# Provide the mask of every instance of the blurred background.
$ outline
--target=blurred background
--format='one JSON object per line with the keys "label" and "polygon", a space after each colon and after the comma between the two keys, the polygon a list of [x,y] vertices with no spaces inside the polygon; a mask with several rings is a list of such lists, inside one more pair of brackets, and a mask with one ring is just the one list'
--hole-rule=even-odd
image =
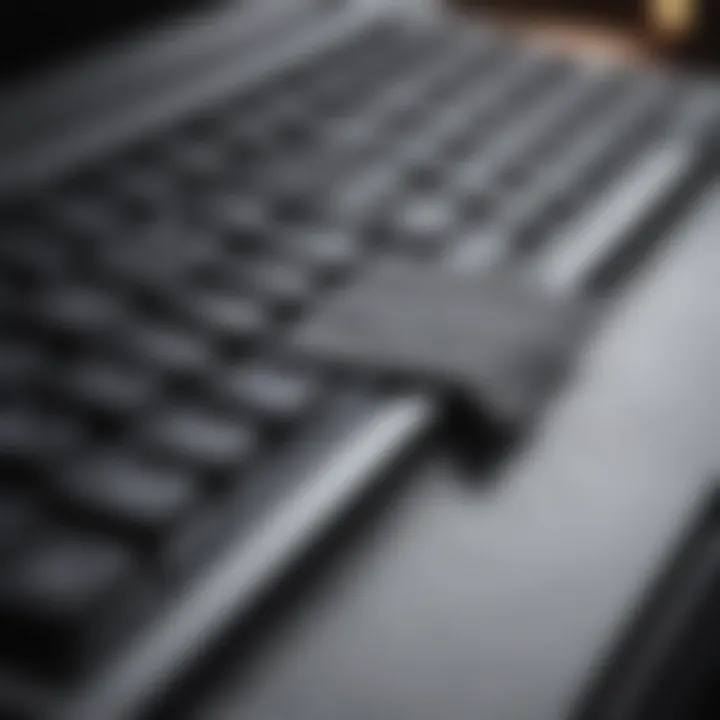
{"label": "blurred background", "polygon": [[[720,69],[720,2],[716,0],[444,0],[445,4],[470,17],[498,22],[545,42],[583,54],[591,54],[626,63],[658,63],[687,66],[712,72]],[[48,61],[63,60],[65,55],[92,50],[88,45],[99,44],[116,34],[122,34],[135,25],[142,27],[183,5],[193,8],[192,0],[127,0],[96,4],[79,3],[73,6],[72,21],[67,23],[68,7],[65,3],[50,3],[42,0],[0,2],[0,84],[10,76],[16,81],[19,73],[28,74]],[[59,19],[63,19],[61,32],[48,31]]]}
{"label": "blurred background", "polygon": [[[661,62],[706,69],[711,71],[720,69],[720,3],[716,0],[444,0],[445,4],[471,16],[507,24],[555,45],[566,46],[574,52],[598,54],[623,62]],[[88,42],[97,43],[130,25],[144,24],[169,10],[176,12],[179,5],[193,6],[191,0],[127,0],[96,4],[77,3],[71,22],[62,22],[62,32],[47,32],[57,18],[67,18],[68,6],[64,3],[49,3],[44,0],[10,1],[0,3],[0,63],[5,74],[11,67],[14,78],[21,66],[29,71],[53,56],[79,49]]]}
{"label": "blurred background", "polygon": [[711,70],[720,69],[720,3],[715,0],[452,0],[452,5],[461,10],[479,16],[493,18],[555,45],[566,46],[573,51],[602,55],[623,62],[660,62]]}

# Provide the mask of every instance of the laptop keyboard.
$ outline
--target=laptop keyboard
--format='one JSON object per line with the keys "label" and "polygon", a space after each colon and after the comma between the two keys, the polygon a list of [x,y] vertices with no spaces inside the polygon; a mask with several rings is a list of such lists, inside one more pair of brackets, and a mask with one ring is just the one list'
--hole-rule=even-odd
{"label": "laptop keyboard", "polygon": [[380,22],[218,104],[7,204],[3,209],[0,254],[0,477],[0,668],[23,685],[63,690],[81,685],[87,673],[123,651],[125,638],[147,626],[239,527],[265,510],[250,499],[261,481],[281,500],[286,478],[261,471],[356,390],[357,380],[329,373],[287,352],[282,339],[317,307],[372,264],[394,259],[437,264],[465,248],[482,267],[529,266],[639,158],[680,131],[678,84],[528,51],[446,27]]}

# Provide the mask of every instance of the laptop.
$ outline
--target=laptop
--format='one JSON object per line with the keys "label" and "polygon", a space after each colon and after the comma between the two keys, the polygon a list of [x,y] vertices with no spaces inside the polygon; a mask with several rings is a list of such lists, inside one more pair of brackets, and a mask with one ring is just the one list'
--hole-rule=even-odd
{"label": "laptop", "polygon": [[646,720],[717,717],[718,630],[717,369],[720,365],[717,139],[718,100],[713,79],[585,60],[549,51],[426,2],[244,0],[220,3],[196,1],[85,8],[34,3],[4,7],[0,159],[0,717],[67,720],[184,719],[322,720],[450,718],[494,720]]}

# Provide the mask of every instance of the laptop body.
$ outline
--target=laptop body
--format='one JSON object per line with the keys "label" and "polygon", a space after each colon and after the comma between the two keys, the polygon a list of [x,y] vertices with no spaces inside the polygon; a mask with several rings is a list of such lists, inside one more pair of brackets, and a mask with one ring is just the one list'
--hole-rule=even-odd
{"label": "laptop body", "polygon": [[[460,468],[443,432],[434,433],[407,465],[395,470],[390,489],[335,537],[338,546],[308,571],[309,581],[284,586],[262,619],[250,616],[263,631],[246,648],[247,622],[231,632],[233,608],[222,628],[223,661],[200,673],[192,691],[174,698],[168,662],[150,667],[165,690],[154,697],[150,681],[134,688],[138,673],[101,676],[103,692],[82,697],[78,707],[95,717],[132,717],[137,708],[126,698],[151,698],[160,717],[235,717],[438,717],[568,717],[583,702],[671,558],[707,507],[715,464],[716,404],[711,389],[718,346],[712,314],[716,255],[711,237],[718,210],[711,184],[706,184],[672,224],[663,252],[650,261],[616,299],[610,318],[591,345],[576,377],[566,385],[537,429],[501,463],[495,463],[478,478]],[[7,88],[1,127],[3,188],[11,194],[140,136],[168,119],[207,104],[243,82],[251,83],[325,42],[336,41],[385,8],[375,6],[298,8],[296,19],[282,3],[244,3],[234,7],[192,8],[175,22],[165,19],[45,74],[38,72]],[[315,11],[297,45],[263,52],[253,38]],[[612,679],[607,717],[632,717],[635,689],[615,691]],[[202,645],[203,627],[187,630]],[[104,700],[114,706],[114,716],[102,709]],[[663,653],[644,651],[651,659]]]}

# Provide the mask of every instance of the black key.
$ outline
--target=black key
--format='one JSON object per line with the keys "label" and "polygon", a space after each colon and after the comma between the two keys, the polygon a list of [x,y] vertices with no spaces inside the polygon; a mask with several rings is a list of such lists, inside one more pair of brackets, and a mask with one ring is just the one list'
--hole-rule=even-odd
{"label": "black key", "polygon": [[6,345],[0,342],[0,397],[6,399],[10,397],[23,397],[29,391],[36,388],[44,369],[44,365],[41,350],[30,345],[15,343]]}
{"label": "black key", "polygon": [[353,117],[349,118],[339,118],[337,126],[333,134],[333,144],[336,144],[340,153],[345,156],[351,154],[356,157],[363,152],[377,147],[380,140],[377,130],[372,123],[368,123],[366,118]]}
{"label": "black key", "polygon": [[449,197],[419,196],[405,203],[401,208],[394,219],[394,234],[400,246],[421,254],[430,253],[437,250],[449,241],[458,221],[458,214],[457,210]]}
{"label": "black key", "polygon": [[97,537],[56,530],[40,535],[26,552],[15,556],[0,578],[0,625],[8,630],[0,638],[0,652],[45,675],[52,676],[67,675],[87,661],[92,631],[104,619],[103,614],[131,576],[132,560],[125,548]]}
{"label": "black key", "polygon": [[207,198],[204,203],[207,220],[212,230],[226,239],[226,246],[233,251],[255,251],[263,249],[269,241],[272,225],[262,202],[257,198],[238,192],[234,193],[224,192],[224,193]]}
{"label": "black key", "polygon": [[301,183],[293,187],[290,183],[286,182],[283,187],[273,191],[274,198],[273,205],[273,218],[280,223],[292,226],[310,222],[318,218],[322,211],[322,204],[319,202],[316,189],[310,186],[310,181],[306,176]]}
{"label": "black key", "polygon": [[155,384],[151,375],[138,368],[110,362],[95,361],[83,363],[72,369],[67,380],[66,388],[71,398],[82,406],[103,412],[122,415],[137,412],[150,405],[155,393]]}
{"label": "black key", "polygon": [[147,219],[157,214],[167,207],[172,200],[175,189],[168,173],[155,168],[126,166],[115,170],[107,180],[108,190],[117,196],[124,211],[134,216]]}
{"label": "black key", "polygon": [[265,419],[275,422],[290,422],[298,419],[312,408],[320,396],[320,385],[315,377],[308,373],[259,364],[240,368],[229,375],[221,385],[224,396],[232,402]]}
{"label": "black key", "polygon": [[267,318],[261,306],[252,299],[240,296],[235,293],[209,290],[204,292],[199,292],[188,298],[191,305],[188,310],[200,329],[217,334],[234,343],[251,342],[262,336],[267,328]]}
{"label": "black key", "polygon": [[482,153],[477,153],[471,155],[460,164],[453,174],[452,183],[454,191],[462,195],[467,195],[471,196],[477,193],[484,193],[488,191],[491,186],[491,182],[493,178],[494,169],[493,165],[484,160]]}
{"label": "black key", "polygon": [[136,291],[146,289],[157,296],[167,284],[185,277],[195,268],[210,260],[216,251],[216,247],[209,237],[190,233],[177,222],[167,217],[161,217],[133,230],[131,237],[118,237],[116,243],[104,250],[101,262],[103,269],[112,280]]}
{"label": "black key", "polygon": [[330,229],[316,228],[311,228],[290,236],[287,241],[288,251],[299,258],[317,273],[325,277],[340,274],[352,269],[362,257],[362,250],[358,241],[351,234]]}
{"label": "black key", "polygon": [[242,421],[225,418],[196,409],[178,409],[174,411],[168,411],[152,420],[144,430],[144,439],[150,450],[154,450],[162,456],[180,463],[186,463],[201,470],[218,471],[227,471],[244,466],[254,455],[257,444],[256,433]]}
{"label": "black key", "polygon": [[83,192],[75,193],[71,191],[60,196],[46,206],[47,215],[57,228],[67,237],[75,241],[79,241],[83,247],[91,247],[105,239],[113,236],[117,229],[118,219],[117,209],[113,207],[108,198],[94,192]]}
{"label": "black key", "polygon": [[131,359],[161,373],[180,374],[201,374],[212,362],[212,354],[209,346],[199,334],[177,326],[139,324],[121,337],[122,349]]}
{"label": "black key", "polygon": [[224,170],[227,159],[220,144],[209,141],[170,141],[168,148],[168,161],[172,170],[179,174],[181,179],[193,182],[200,182],[209,180],[218,175]]}
{"label": "black key", "polygon": [[479,189],[459,194],[459,202],[463,219],[467,222],[472,223],[478,223],[487,221],[496,216],[501,210],[501,204],[500,199],[497,193],[491,189]]}
{"label": "black key", "polygon": [[442,164],[429,158],[428,160],[419,160],[415,162],[406,170],[405,177],[405,182],[411,189],[423,191],[435,190],[443,184],[444,176]]}
{"label": "black key", "polygon": [[269,159],[273,149],[272,138],[267,126],[256,121],[248,122],[240,121],[236,126],[227,129],[226,138],[227,142],[225,150],[233,164],[233,170],[254,170]]}
{"label": "black key", "polygon": [[1,490],[0,495],[0,557],[17,550],[27,541],[29,534],[36,525],[37,514],[32,503],[26,498],[9,490]]}
{"label": "black key", "polygon": [[49,416],[31,407],[6,408],[0,414],[0,483],[23,483],[27,480],[39,480],[45,477],[57,464],[62,462],[75,451],[81,439],[79,428],[69,418]]}
{"label": "black key", "polygon": [[356,178],[343,182],[331,198],[332,208],[336,215],[343,223],[353,227],[373,216],[375,211],[378,207],[396,187],[400,173],[396,165],[388,161],[381,166],[367,173],[363,173]]}
{"label": "black key", "polygon": [[46,330],[53,337],[88,339],[112,333],[122,320],[124,309],[119,300],[100,288],[90,286],[68,285],[55,289],[46,295],[42,302],[41,320]]}
{"label": "black key", "polygon": [[306,224],[320,217],[324,208],[322,194],[324,167],[332,160],[318,152],[311,155],[292,156],[275,165],[267,175],[266,179],[272,219],[281,224],[291,226]]}
{"label": "black key", "polygon": [[196,499],[196,487],[189,475],[181,471],[164,469],[142,461],[135,460],[126,455],[112,454],[85,463],[67,473],[55,488],[60,499],[72,508],[104,523],[111,522],[117,524],[121,529],[147,540],[159,540],[172,527],[176,526],[191,510]]}
{"label": "black key", "polygon": [[41,285],[55,279],[61,278],[69,263],[70,254],[65,246],[55,237],[45,234],[38,230],[24,230],[16,231],[3,229],[0,247],[0,266],[5,277],[23,284],[25,289],[30,285]]}
{"label": "black key", "polygon": [[313,289],[312,280],[306,269],[298,265],[284,261],[259,261],[248,267],[248,279],[259,295],[263,299],[282,313],[299,310],[309,296]]}
{"label": "black key", "polygon": [[317,129],[316,124],[312,122],[312,118],[306,114],[301,112],[295,112],[286,116],[280,120],[274,129],[276,137],[288,150],[296,150],[302,148],[306,148],[315,142],[317,135]]}
{"label": "black key", "polygon": [[42,417],[28,407],[19,407],[5,410],[0,414],[0,462],[6,461],[10,458],[33,456],[42,445],[45,438],[45,424]]}

